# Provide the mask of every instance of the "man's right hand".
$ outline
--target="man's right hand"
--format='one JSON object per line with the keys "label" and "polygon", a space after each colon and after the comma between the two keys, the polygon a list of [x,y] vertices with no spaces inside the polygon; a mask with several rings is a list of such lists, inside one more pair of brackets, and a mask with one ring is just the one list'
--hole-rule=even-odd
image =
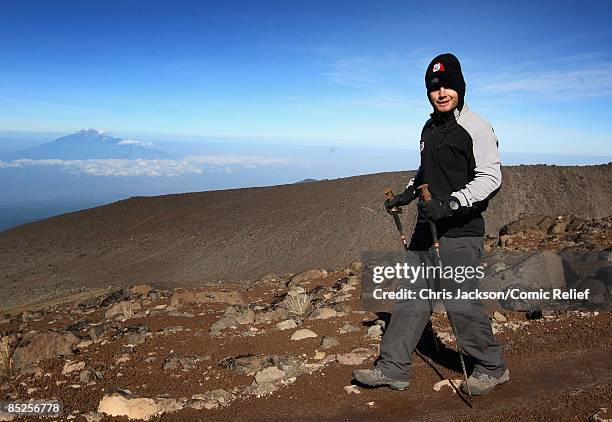
{"label": "man's right hand", "polygon": [[414,188],[415,187],[411,186],[406,189],[400,194],[396,195],[394,199],[392,200],[387,199],[384,204],[385,204],[385,210],[390,214],[394,213],[391,210],[396,207],[410,204],[416,197],[416,193]]}

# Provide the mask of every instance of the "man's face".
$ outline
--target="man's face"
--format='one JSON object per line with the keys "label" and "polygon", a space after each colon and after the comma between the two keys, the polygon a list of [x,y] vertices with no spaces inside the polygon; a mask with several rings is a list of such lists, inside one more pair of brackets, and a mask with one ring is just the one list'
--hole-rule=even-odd
{"label": "man's face", "polygon": [[429,94],[430,101],[432,105],[437,112],[444,113],[450,112],[454,110],[457,106],[459,101],[459,94],[455,91],[449,88],[441,87],[436,91],[431,91]]}

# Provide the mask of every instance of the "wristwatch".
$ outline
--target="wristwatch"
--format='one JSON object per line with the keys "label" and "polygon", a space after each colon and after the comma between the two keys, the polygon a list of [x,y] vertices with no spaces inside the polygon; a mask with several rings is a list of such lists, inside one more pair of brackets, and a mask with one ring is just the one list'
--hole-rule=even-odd
{"label": "wristwatch", "polygon": [[449,209],[450,207],[451,211],[455,211],[459,209],[460,205],[460,204],[456,198],[452,197],[451,197],[449,201]]}

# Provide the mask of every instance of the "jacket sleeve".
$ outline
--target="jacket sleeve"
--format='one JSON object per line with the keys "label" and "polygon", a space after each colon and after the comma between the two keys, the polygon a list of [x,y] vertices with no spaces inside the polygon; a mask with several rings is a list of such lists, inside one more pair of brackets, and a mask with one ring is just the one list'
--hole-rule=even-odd
{"label": "jacket sleeve", "polygon": [[415,189],[416,191],[417,184],[421,184],[420,183],[419,181],[422,175],[421,166],[419,166],[419,167],[413,178],[410,179],[408,183],[405,187],[407,189]]}
{"label": "jacket sleeve", "polygon": [[501,167],[501,162],[498,149],[498,141],[493,129],[489,124],[472,113],[474,117],[461,123],[472,137],[472,150],[475,162],[474,175],[473,179],[469,182],[461,189],[451,194],[460,201],[461,206],[470,207],[481,201],[488,199],[494,195],[500,187],[502,182]]}

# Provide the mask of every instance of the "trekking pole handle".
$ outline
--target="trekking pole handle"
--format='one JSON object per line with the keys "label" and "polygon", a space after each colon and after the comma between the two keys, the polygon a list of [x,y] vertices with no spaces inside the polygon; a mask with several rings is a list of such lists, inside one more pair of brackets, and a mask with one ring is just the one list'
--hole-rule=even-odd
{"label": "trekking pole handle", "polygon": [[[402,209],[398,207],[393,207],[390,211],[394,219],[395,224],[398,231],[400,235],[401,240],[405,249],[408,250],[408,245],[404,234],[403,229],[399,215],[402,213]],[[390,188],[385,188],[385,195],[388,200],[392,200],[396,197],[393,192]]]}

